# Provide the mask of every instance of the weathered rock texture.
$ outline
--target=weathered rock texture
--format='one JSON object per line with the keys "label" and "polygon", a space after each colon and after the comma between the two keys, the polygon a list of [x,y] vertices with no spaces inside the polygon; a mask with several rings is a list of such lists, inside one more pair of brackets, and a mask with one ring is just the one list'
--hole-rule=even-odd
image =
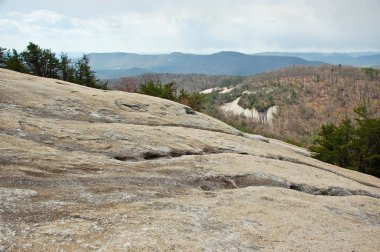
{"label": "weathered rock texture", "polygon": [[242,97],[238,97],[238,98],[231,102],[227,103],[224,104],[219,107],[224,113],[233,117],[236,116],[243,116],[247,119],[252,119],[257,122],[259,122],[263,124],[268,124],[272,129],[272,122],[275,117],[278,113],[278,106],[272,106],[267,109],[263,112],[259,112],[256,108],[249,109],[247,108],[245,109],[238,104],[241,98]]}
{"label": "weathered rock texture", "polygon": [[56,80],[40,78],[0,69],[0,251],[132,251],[137,250],[240,251],[380,251],[380,179],[326,164],[308,157],[306,151],[279,141],[242,133],[217,120],[170,101],[142,95],[113,91],[101,91]]}

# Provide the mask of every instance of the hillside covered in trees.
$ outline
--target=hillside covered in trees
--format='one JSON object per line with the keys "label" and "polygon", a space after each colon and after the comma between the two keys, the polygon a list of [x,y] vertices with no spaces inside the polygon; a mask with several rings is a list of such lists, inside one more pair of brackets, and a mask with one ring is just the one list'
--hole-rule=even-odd
{"label": "hillside covered in trees", "polygon": [[241,97],[245,100],[263,107],[271,105],[279,106],[279,112],[273,123],[273,128],[269,128],[264,125],[254,124],[253,128],[256,132],[308,146],[312,143],[316,131],[325,123],[337,123],[347,117],[351,119],[355,118],[355,107],[365,104],[370,115],[380,116],[380,76],[377,69],[369,68],[358,68],[328,65],[330,66],[312,67],[303,66],[287,68],[274,72],[262,74],[246,79],[238,89],[228,94],[216,95],[216,105],[234,99],[237,95],[246,90],[251,94]]}

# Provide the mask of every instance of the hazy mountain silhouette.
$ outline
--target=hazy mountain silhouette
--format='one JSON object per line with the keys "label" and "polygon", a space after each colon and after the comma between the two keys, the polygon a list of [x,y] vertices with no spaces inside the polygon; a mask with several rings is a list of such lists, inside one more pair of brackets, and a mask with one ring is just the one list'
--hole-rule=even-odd
{"label": "hazy mountain silhouette", "polygon": [[170,54],[150,55],[143,55],[131,53],[89,53],[91,66],[100,78],[115,78],[123,76],[140,74],[145,72],[162,73],[170,73],[187,74],[192,73],[214,75],[241,75],[245,76],[254,75],[258,73],[270,71],[293,65],[320,65],[324,62],[310,61],[296,57],[290,56],[279,56],[251,55],[235,52],[221,52],[209,55],[186,54],[175,52]]}
{"label": "hazy mountain silhouette", "polygon": [[331,64],[339,64],[352,66],[367,67],[380,67],[380,53],[362,52],[364,53],[302,53],[280,52],[266,52],[264,53],[254,54],[252,55],[271,56],[279,56],[294,57],[298,57],[310,61],[320,61],[325,62]]}

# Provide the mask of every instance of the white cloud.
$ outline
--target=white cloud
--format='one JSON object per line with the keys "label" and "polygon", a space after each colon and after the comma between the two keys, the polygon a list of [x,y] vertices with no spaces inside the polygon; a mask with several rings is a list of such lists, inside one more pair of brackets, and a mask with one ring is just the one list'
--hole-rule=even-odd
{"label": "white cloud", "polygon": [[47,10],[36,10],[24,15],[19,12],[13,12],[9,13],[9,16],[17,19],[27,23],[35,23],[39,24],[43,23],[50,24],[54,24],[62,20],[64,16],[55,12]]}
{"label": "white cloud", "polygon": [[[158,1],[148,0],[135,1],[131,0],[88,1],[60,0],[54,1],[36,0],[28,8],[28,2],[16,3],[20,0],[8,0],[7,11],[0,20],[0,41],[7,47],[23,48],[30,40],[54,50],[75,51],[121,51],[144,52],[163,52],[178,51],[203,53],[224,50],[236,50],[247,52],[282,50],[309,50],[330,51],[357,50],[380,50],[380,35],[377,31],[377,25],[380,21],[380,1],[372,0],[337,0],[333,1],[325,0],[314,1],[298,0],[281,1],[277,0],[191,0],[162,0]],[[23,10],[17,10],[18,5],[23,6]],[[35,6],[45,6],[41,10]]]}

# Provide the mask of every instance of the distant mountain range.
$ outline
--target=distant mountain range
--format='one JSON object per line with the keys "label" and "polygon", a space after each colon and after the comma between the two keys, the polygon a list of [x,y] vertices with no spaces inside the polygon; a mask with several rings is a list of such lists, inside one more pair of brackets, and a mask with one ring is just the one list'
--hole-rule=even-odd
{"label": "distant mountain range", "polygon": [[310,61],[321,61],[330,64],[334,64],[338,65],[339,64],[351,66],[366,67],[380,67],[380,52],[375,53],[371,52],[353,53],[302,53],[280,52],[267,52],[263,53],[254,54],[252,55],[271,56],[279,56],[294,57],[298,57]]}
{"label": "distant mountain range", "polygon": [[235,52],[221,52],[209,55],[186,54],[175,52],[170,54],[150,55],[145,55],[130,53],[93,53],[89,54],[91,67],[97,74],[98,78],[116,78],[124,76],[131,76],[149,72],[150,73],[166,73],[187,74],[191,73],[213,75],[236,75],[249,76],[259,73],[272,71],[277,69],[294,65],[312,65],[314,66],[324,64],[323,62],[315,61],[311,61],[292,56],[262,55],[251,55]]}
{"label": "distant mountain range", "polygon": [[201,74],[214,75],[232,75],[251,76],[258,73],[267,72],[294,65],[309,65],[316,66],[324,64],[338,64],[356,66],[371,66],[376,67],[380,66],[380,53],[299,53],[277,52],[269,52],[250,55],[236,52],[223,52],[207,55],[186,54],[177,52],[167,54],[151,55],[147,55],[131,53],[89,53],[91,68],[97,73],[98,78],[117,78],[125,76],[133,76],[145,73]]}

